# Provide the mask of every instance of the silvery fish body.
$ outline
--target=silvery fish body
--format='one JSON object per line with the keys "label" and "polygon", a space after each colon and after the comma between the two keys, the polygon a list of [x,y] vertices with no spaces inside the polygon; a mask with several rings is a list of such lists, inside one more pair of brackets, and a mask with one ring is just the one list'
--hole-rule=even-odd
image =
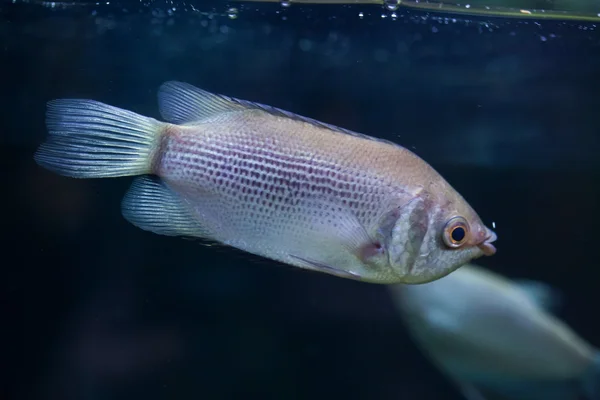
{"label": "silvery fish body", "polygon": [[167,82],[159,90],[160,111],[167,123],[90,100],[57,100],[49,103],[47,123],[50,131],[50,139],[40,146],[35,158],[39,164],[62,175],[85,178],[112,177],[134,175],[155,175],[158,179],[147,176],[137,178],[123,200],[123,214],[133,225],[159,234],[205,238],[294,266],[375,283],[421,283],[441,278],[475,257],[494,254],[495,233],[485,227],[475,212],[457,192],[423,160],[400,146],[263,105],[213,94],[183,83]]}
{"label": "silvery fish body", "polygon": [[600,400],[600,353],[562,321],[551,314],[548,310],[558,305],[560,296],[555,290],[540,282],[526,280],[514,281],[472,264],[466,264],[448,277],[423,285],[389,285],[391,296],[412,336],[421,349],[444,374],[456,383],[468,400]]}

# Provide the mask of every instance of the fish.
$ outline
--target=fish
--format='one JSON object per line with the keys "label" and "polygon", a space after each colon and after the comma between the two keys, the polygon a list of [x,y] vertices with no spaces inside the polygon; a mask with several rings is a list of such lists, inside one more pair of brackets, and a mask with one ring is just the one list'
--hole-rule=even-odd
{"label": "fish", "polygon": [[388,285],[391,298],[415,343],[444,376],[453,382],[467,400],[600,400],[600,352],[553,314],[563,301],[559,291],[539,281],[520,279],[512,280],[472,263],[465,265],[443,279],[421,285]]}
{"label": "fish", "polygon": [[191,237],[230,247],[295,267],[370,283],[422,283],[441,278],[470,260],[495,254],[496,233],[485,226],[477,214],[461,195],[428,164],[412,152],[394,143],[334,126],[263,104],[212,93],[183,82],[167,81],[158,90],[159,111],[165,122],[93,100],[81,99],[60,99],[47,102],[46,121],[49,135],[34,154],[34,160],[44,168],[60,175],[75,178],[110,178],[136,176],[123,198],[121,207],[124,218],[138,228],[161,235]]}

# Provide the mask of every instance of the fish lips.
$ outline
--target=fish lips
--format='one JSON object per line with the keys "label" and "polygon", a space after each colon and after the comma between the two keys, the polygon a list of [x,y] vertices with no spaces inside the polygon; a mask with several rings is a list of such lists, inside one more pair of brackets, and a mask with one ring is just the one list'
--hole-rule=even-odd
{"label": "fish lips", "polygon": [[497,251],[495,246],[492,243],[497,240],[497,236],[495,232],[494,232],[488,228],[486,228],[486,236],[484,240],[480,243],[477,245],[484,255],[489,256],[494,255]]}

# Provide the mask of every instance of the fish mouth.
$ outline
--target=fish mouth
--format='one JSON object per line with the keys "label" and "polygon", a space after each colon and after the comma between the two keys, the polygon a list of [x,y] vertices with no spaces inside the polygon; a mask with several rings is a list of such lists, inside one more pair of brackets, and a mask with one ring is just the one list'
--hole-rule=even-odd
{"label": "fish mouth", "polygon": [[488,228],[486,228],[487,233],[486,237],[482,242],[477,245],[482,252],[487,256],[490,256],[495,254],[497,250],[496,249],[496,248],[492,243],[497,240],[497,236],[495,232],[492,231]]}

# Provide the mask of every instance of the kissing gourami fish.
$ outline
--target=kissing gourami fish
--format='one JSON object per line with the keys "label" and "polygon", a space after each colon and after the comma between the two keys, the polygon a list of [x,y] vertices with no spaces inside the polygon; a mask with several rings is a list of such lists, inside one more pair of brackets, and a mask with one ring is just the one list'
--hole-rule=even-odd
{"label": "kissing gourami fish", "polygon": [[468,400],[600,400],[600,353],[563,322],[547,311],[558,304],[559,295],[556,291],[541,282],[512,280],[472,264],[466,264],[448,277],[423,285],[393,285],[389,287],[392,298],[414,340],[434,364],[457,385]]}
{"label": "kissing gourami fish", "polygon": [[495,233],[488,229],[469,205],[432,167],[408,150],[395,144],[353,132],[268,106],[209,93],[184,83],[168,82],[159,88],[159,108],[165,122],[91,100],[63,99],[49,102],[47,112],[48,140],[40,146],[34,157],[38,164],[61,175],[79,178],[97,178],[147,175],[136,178],[122,201],[123,216],[135,226],[158,234],[202,238],[298,267],[373,283],[423,283],[443,277],[474,258],[494,254]]}

